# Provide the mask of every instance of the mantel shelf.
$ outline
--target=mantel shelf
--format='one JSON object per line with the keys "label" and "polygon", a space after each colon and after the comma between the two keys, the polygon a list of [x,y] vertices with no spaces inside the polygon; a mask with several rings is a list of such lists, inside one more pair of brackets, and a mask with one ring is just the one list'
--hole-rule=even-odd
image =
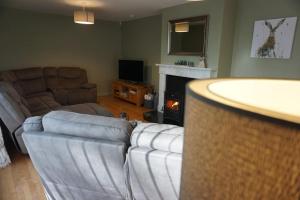
{"label": "mantel shelf", "polygon": [[156,66],[166,68],[170,68],[185,69],[192,70],[201,71],[205,71],[216,72],[216,70],[211,68],[194,67],[192,67],[183,65],[179,65],[163,64],[156,64]]}

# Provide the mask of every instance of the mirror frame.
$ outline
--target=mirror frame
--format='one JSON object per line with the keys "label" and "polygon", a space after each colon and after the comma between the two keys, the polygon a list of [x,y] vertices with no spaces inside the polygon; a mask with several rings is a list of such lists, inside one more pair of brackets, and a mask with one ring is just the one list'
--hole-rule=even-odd
{"label": "mirror frame", "polygon": [[[209,20],[209,15],[202,15],[204,16],[199,16],[186,18],[171,20],[169,20],[168,25],[168,55],[180,55],[193,56],[197,56],[206,57],[207,41],[208,30]],[[171,51],[171,32],[172,24],[182,22],[182,21],[189,22],[201,21],[205,21],[204,26],[205,26],[204,39],[204,45],[202,51],[203,52],[175,52]]]}

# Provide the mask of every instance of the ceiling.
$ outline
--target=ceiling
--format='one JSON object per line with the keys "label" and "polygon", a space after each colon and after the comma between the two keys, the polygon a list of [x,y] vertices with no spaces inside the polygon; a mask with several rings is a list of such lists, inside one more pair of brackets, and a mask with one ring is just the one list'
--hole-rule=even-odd
{"label": "ceiling", "polygon": [[26,10],[48,13],[67,15],[72,16],[74,10],[85,4],[87,9],[95,12],[97,19],[100,19],[114,21],[125,21],[154,15],[159,13],[161,9],[187,3],[187,0],[0,0],[0,5],[3,6]]}

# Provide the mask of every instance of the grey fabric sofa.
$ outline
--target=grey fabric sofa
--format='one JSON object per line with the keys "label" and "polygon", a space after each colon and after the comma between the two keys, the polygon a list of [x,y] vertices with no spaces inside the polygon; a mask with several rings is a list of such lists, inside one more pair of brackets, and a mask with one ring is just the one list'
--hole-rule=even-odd
{"label": "grey fabric sofa", "polygon": [[125,183],[125,175],[123,169],[127,150],[130,140],[131,126],[127,121],[114,118],[86,115],[62,111],[54,111],[42,117],[29,118],[24,124],[23,127],[25,131],[23,137],[30,156],[34,165],[40,176],[48,198],[52,200],[64,200],[68,199],[79,200],[115,200],[126,199],[128,196],[128,189]]}
{"label": "grey fabric sofa", "polygon": [[144,123],[135,128],[132,134],[131,141],[131,145],[132,145],[128,151],[127,162],[127,168],[129,172],[128,181],[131,189],[132,199],[141,200],[159,200],[164,199],[169,200],[175,200],[179,199],[180,184],[181,178],[182,151],[183,143],[183,136],[184,128],[172,125],[150,124]]}
{"label": "grey fabric sofa", "polygon": [[61,111],[54,111],[42,117],[28,118],[23,126],[25,132],[23,137],[33,163],[42,180],[48,199],[55,200],[69,199],[80,200],[94,200],[98,199],[105,200],[124,199],[133,200],[141,200],[145,199],[152,200],[174,200],[179,199],[179,190],[180,186],[183,136],[183,128],[171,125],[149,124],[141,123],[132,131],[131,125],[125,120],[108,117],[85,115]]}
{"label": "grey fabric sofa", "polygon": [[[93,103],[79,104],[78,105],[62,106],[57,103],[57,106],[47,107],[47,109],[32,113],[32,109],[30,109],[30,105],[24,97],[23,98],[12,85],[11,83],[2,81],[0,84],[0,118],[5,125],[8,130],[11,137],[16,147],[19,151],[23,153],[27,153],[27,151],[21,136],[23,132],[22,125],[26,118],[37,115],[42,115],[52,110],[63,110],[70,111],[87,114],[95,115],[108,116],[112,116],[112,114],[105,109]],[[41,96],[30,97],[33,98],[42,98]]]}

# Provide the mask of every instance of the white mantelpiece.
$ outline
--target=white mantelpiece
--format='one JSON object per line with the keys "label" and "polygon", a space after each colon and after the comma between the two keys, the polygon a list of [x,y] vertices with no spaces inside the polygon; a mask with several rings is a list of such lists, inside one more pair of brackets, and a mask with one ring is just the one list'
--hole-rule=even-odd
{"label": "white mantelpiece", "polygon": [[216,77],[216,71],[212,69],[208,68],[192,67],[175,65],[159,64],[158,63],[160,77],[159,84],[159,101],[157,110],[161,112],[164,104],[164,99],[166,83],[166,76],[169,75],[184,77],[198,79],[208,79]]}

